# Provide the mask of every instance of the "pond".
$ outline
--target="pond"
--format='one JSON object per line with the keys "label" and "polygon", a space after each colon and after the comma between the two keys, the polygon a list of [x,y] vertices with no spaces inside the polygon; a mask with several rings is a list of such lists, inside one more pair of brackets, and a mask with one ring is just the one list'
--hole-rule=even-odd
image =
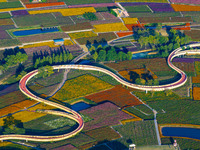
{"label": "pond", "polygon": [[200,140],[200,129],[196,128],[179,127],[178,127],[163,127],[162,130],[162,135],[165,136],[169,136],[180,137],[184,137],[189,138],[196,139]]}
{"label": "pond", "polygon": [[52,27],[54,28],[50,28],[46,29],[48,28],[44,29],[37,29],[25,30],[15,31],[12,33],[16,36],[22,36],[31,35],[44,33],[55,32],[59,31],[60,30],[56,27]]}
{"label": "pond", "polygon": [[90,105],[83,102],[78,102],[78,103],[71,105],[71,108],[76,111],[78,111],[86,109],[92,106],[90,106]]}
{"label": "pond", "polygon": [[140,52],[142,53],[137,53],[132,55],[132,59],[136,59],[145,58],[148,54],[150,52]]}

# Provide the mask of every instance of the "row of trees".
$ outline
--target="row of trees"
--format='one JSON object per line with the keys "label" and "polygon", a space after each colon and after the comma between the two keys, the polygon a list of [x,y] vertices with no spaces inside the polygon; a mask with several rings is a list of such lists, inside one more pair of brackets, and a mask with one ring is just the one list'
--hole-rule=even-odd
{"label": "row of trees", "polygon": [[129,50],[127,53],[120,50],[119,49],[117,53],[117,50],[113,47],[102,47],[101,45],[96,48],[94,47],[89,48],[92,54],[93,52],[92,57],[95,61],[95,62],[97,61],[101,62],[108,61],[118,61],[131,60],[132,58],[132,54]]}
{"label": "row of trees", "polygon": [[57,64],[66,63],[70,62],[73,58],[73,57],[72,53],[71,53],[64,51],[59,54],[57,54],[53,53],[52,55],[44,56],[41,58],[40,57],[35,60],[34,64],[34,68],[36,68],[47,65],[52,65]]}

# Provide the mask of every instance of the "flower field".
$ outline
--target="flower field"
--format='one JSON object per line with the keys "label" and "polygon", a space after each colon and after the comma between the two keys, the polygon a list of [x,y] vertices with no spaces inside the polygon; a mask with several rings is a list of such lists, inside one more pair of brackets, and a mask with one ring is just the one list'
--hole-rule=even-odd
{"label": "flower field", "polygon": [[193,99],[196,100],[200,100],[200,87],[193,87]]}
{"label": "flower field", "polygon": [[117,139],[121,137],[116,131],[109,127],[102,127],[104,128],[99,128],[85,132],[85,134],[97,140],[96,141],[96,142],[105,141],[103,140],[108,140],[108,141]]}
{"label": "flower field", "polygon": [[131,35],[133,35],[133,32],[131,31],[127,31],[129,32],[117,32],[116,34],[120,37]]}
{"label": "flower field", "polygon": [[[51,42],[45,42],[32,44],[26,45],[22,47],[19,47],[25,49],[26,48],[39,47],[43,46],[56,47],[60,47],[60,45],[54,45],[54,41],[49,41]],[[64,40],[64,45],[73,45],[73,44],[71,40]]]}
{"label": "flower field", "polygon": [[104,101],[110,101],[118,106],[122,108],[130,106],[133,106],[142,104],[137,98],[130,93],[130,91],[124,88],[120,85],[116,85],[114,88],[100,92],[86,96],[85,98],[86,98],[95,102],[96,103],[100,103]]}
{"label": "flower field", "polygon": [[[123,77],[130,81],[131,81],[131,79],[129,73],[131,71],[136,73],[141,76],[141,74],[148,72],[146,70],[146,69],[142,68],[143,69],[139,69],[127,70],[119,71],[119,74]],[[147,69],[149,72],[151,72],[151,77],[152,75],[153,79],[157,79],[158,77],[149,69]]]}
{"label": "flower field", "polygon": [[11,19],[7,18],[9,19],[0,19],[0,25],[13,25],[14,23]]}
{"label": "flower field", "polygon": [[103,18],[107,20],[110,19],[114,19],[118,18],[110,13],[106,12],[100,12],[100,13],[103,17]]}
{"label": "flower field", "polygon": [[87,43],[87,41],[92,42],[90,43],[94,43],[94,40],[98,41],[96,42],[101,42],[103,38],[104,39],[107,41],[109,41],[118,37],[114,34],[116,33],[110,32],[108,33],[99,33],[97,37],[87,37],[76,39],[77,42],[82,45]]}
{"label": "flower field", "polygon": [[0,39],[11,39],[11,36],[4,30],[0,30],[0,36],[1,34]]}
{"label": "flower field", "polygon": [[170,0],[171,2],[176,3],[189,4],[200,4],[200,1],[194,0]]}
{"label": "flower field", "polygon": [[21,3],[18,1],[14,1],[12,2],[1,2],[0,9],[0,10],[5,9],[9,9],[12,8],[10,9],[15,8],[23,7]]}
{"label": "flower field", "polygon": [[[41,103],[37,105],[28,109],[28,110],[23,111],[13,114],[13,117],[18,120],[21,120],[23,122],[27,122],[38,118],[46,115],[47,114],[35,112],[35,110],[40,109],[47,109],[45,110],[51,109],[55,109],[55,107],[46,105],[45,106]],[[3,125],[3,119],[5,118],[0,118],[0,125]]]}
{"label": "flower field", "polygon": [[200,83],[200,75],[199,75],[195,77],[192,77],[192,83]]}
{"label": "flower field", "polygon": [[84,23],[78,23],[74,25],[67,25],[61,26],[61,29],[66,32],[69,31],[84,30],[92,29],[93,27],[90,23],[86,22]]}
{"label": "flower field", "polygon": [[26,8],[23,7],[19,7],[21,8],[10,8],[4,9],[0,9],[1,12],[6,12],[11,11],[22,10]]}
{"label": "flower field", "polygon": [[173,64],[180,69],[187,72],[195,72],[195,68],[194,63],[182,62],[174,62]]}
{"label": "flower field", "polygon": [[[134,3],[121,3],[123,7],[124,5],[125,9],[127,9],[128,12],[135,12],[134,10],[136,7],[136,11],[137,9],[141,9],[137,11],[141,12],[142,12],[143,9],[143,12],[148,11],[146,12],[150,12],[150,8],[153,12],[159,13],[160,12],[174,12],[174,11],[170,4],[167,3],[169,2],[165,3],[160,2],[155,3],[147,1],[146,2],[142,1]],[[147,7],[144,6],[149,6],[149,8]]]}
{"label": "flower field", "polygon": [[14,11],[10,12],[12,13],[12,16],[16,16],[25,15],[29,15],[28,11],[26,10],[17,10],[19,11]]}
{"label": "flower field", "polygon": [[121,20],[118,18],[114,19],[104,20],[100,20],[92,21],[91,22],[90,21],[91,25],[97,25],[102,24],[115,23],[119,23],[120,22],[121,24]]}
{"label": "flower field", "polygon": [[124,23],[109,23],[111,24],[106,24],[94,25],[94,32],[105,32],[120,31],[127,31],[128,29],[122,24]]}
{"label": "flower field", "polygon": [[138,19],[136,18],[123,18],[124,23],[127,24],[138,24]]}
{"label": "flower field", "polygon": [[63,2],[55,2],[51,3],[37,3],[27,4],[25,5],[27,9],[28,8],[32,8],[43,7],[54,6],[65,5],[65,3]]}
{"label": "flower field", "polygon": [[91,12],[95,13],[97,11],[93,8],[95,7],[84,7],[86,8],[82,7],[84,8],[76,8],[60,9],[55,9],[41,10],[37,10],[29,11],[29,14],[39,14],[48,13],[59,12],[64,16],[69,16],[78,15],[82,15],[86,12]]}
{"label": "flower field", "polygon": [[53,149],[56,150],[77,150],[77,148],[70,144],[69,144],[55,148]]}
{"label": "flower field", "polygon": [[171,4],[172,8],[176,11],[200,11],[200,6],[184,5],[176,4]]}
{"label": "flower field", "polygon": [[0,47],[5,47],[12,46],[16,46],[21,45],[21,42],[16,39],[1,39],[0,42]]}
{"label": "flower field", "polygon": [[18,90],[18,91],[11,92],[5,95],[0,96],[0,108],[1,108],[11,105],[15,103],[20,102],[26,99],[26,97],[22,92]]}
{"label": "flower field", "polygon": [[71,33],[67,34],[73,39],[76,39],[84,37],[93,37],[97,36],[97,34],[91,31],[86,31],[88,32],[81,32]]}
{"label": "flower field", "polygon": [[199,41],[200,39],[200,30],[193,30],[189,31],[184,31],[185,35],[187,35],[191,37],[193,39],[191,40]]}
{"label": "flower field", "polygon": [[73,126],[77,123],[75,121],[68,118],[61,117],[54,120],[52,120],[45,122],[44,123],[44,124],[52,128],[53,129],[55,129],[63,127],[68,125],[69,126]]}
{"label": "flower field", "polygon": [[100,104],[96,106],[94,106],[88,109],[80,111],[80,113],[81,113],[90,117],[94,119],[90,121],[85,123],[85,125],[83,129],[83,131],[86,131],[102,127],[114,125],[120,124],[120,120],[129,119],[133,117],[129,115],[120,110],[119,110],[117,106],[109,102],[105,102],[107,103]]}
{"label": "flower field", "polygon": [[64,101],[67,100],[80,97],[93,93],[101,91],[107,89],[112,88],[113,86],[101,80],[100,80],[96,77],[87,74],[76,78],[75,79],[67,80],[64,85],[53,97],[53,98]]}
{"label": "flower field", "polygon": [[68,38],[68,35],[66,33],[60,32],[56,32],[58,33],[48,33],[36,35],[27,36],[23,37],[19,37],[18,39],[23,43],[26,43],[37,42],[50,40],[62,38]]}
{"label": "flower field", "polygon": [[146,2],[159,3],[168,3],[168,1],[166,0],[115,0],[115,2]]}
{"label": "flower field", "polygon": [[10,113],[13,113],[22,109],[25,109],[25,107],[28,107],[35,104],[36,102],[37,101],[25,100],[20,102],[19,102],[8,106],[1,109],[0,110],[0,116],[2,116],[6,115]]}
{"label": "flower field", "polygon": [[99,7],[106,7],[117,6],[116,3],[97,3],[95,4],[82,4],[74,5],[70,5],[67,7],[71,8],[84,7],[96,7],[94,8]]}

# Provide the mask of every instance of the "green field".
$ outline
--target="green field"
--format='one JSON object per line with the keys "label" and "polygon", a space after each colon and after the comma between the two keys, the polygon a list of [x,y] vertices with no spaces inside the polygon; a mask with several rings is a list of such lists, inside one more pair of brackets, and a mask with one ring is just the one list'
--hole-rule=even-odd
{"label": "green field", "polygon": [[18,26],[20,27],[31,26],[41,25],[46,26],[53,26],[58,25],[58,23],[54,16],[53,15],[49,13],[50,14],[41,14],[31,15],[27,15],[23,16],[15,17],[13,19],[17,25]]}
{"label": "green field", "polygon": [[180,100],[176,99],[172,100],[166,98],[166,100],[159,100],[155,101],[147,102],[151,107],[157,111],[158,111],[157,118],[159,124],[173,123],[192,124],[196,124],[200,125],[200,120],[199,116],[200,114],[199,107],[200,105],[200,101],[184,100]]}
{"label": "green field", "polygon": [[129,12],[151,12],[151,11],[147,5],[141,5],[139,6],[125,6],[124,8]]}
{"label": "green field", "polygon": [[21,1],[15,1],[13,2],[1,2],[0,5],[1,3],[0,8],[0,9],[13,8],[23,7],[21,3],[19,2]]}
{"label": "green field", "polygon": [[0,47],[6,47],[13,46],[17,46],[21,45],[21,41],[20,43],[17,39],[1,39],[0,42]]}
{"label": "green field", "polygon": [[137,146],[152,145],[157,145],[157,140],[155,128],[154,123],[153,121],[137,121],[135,122],[131,122],[127,123],[124,125],[114,126],[113,128],[117,131],[122,135],[122,138],[121,138],[107,144],[113,149],[116,150],[116,149],[120,149],[119,146],[121,145],[122,147],[120,148],[123,149],[133,143],[137,145]]}
{"label": "green field", "polygon": [[6,12],[7,13],[0,13],[0,19],[12,18],[11,17],[11,15],[10,14]]}

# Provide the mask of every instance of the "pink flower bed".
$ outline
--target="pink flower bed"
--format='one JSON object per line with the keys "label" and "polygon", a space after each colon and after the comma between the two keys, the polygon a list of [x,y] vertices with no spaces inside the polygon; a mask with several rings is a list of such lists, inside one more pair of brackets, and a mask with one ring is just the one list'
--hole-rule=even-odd
{"label": "pink flower bed", "polygon": [[70,5],[67,7],[71,8],[84,7],[106,7],[117,6],[117,4],[113,3],[100,3],[98,4],[89,4],[75,5]]}
{"label": "pink flower bed", "polygon": [[85,110],[80,111],[80,113],[88,116],[92,118],[93,118],[93,120],[85,123],[85,125],[83,129],[85,131],[95,129],[100,127],[109,126],[120,124],[120,120],[123,120],[132,118],[132,116],[131,116],[120,110],[119,110],[117,106],[109,102],[105,102],[107,103],[100,104],[98,105]]}
{"label": "pink flower bed", "polygon": [[113,15],[107,12],[101,12],[101,15],[106,19],[115,19],[118,18]]}
{"label": "pink flower bed", "polygon": [[200,1],[198,0],[171,0],[172,3],[178,3],[191,4],[200,4]]}

